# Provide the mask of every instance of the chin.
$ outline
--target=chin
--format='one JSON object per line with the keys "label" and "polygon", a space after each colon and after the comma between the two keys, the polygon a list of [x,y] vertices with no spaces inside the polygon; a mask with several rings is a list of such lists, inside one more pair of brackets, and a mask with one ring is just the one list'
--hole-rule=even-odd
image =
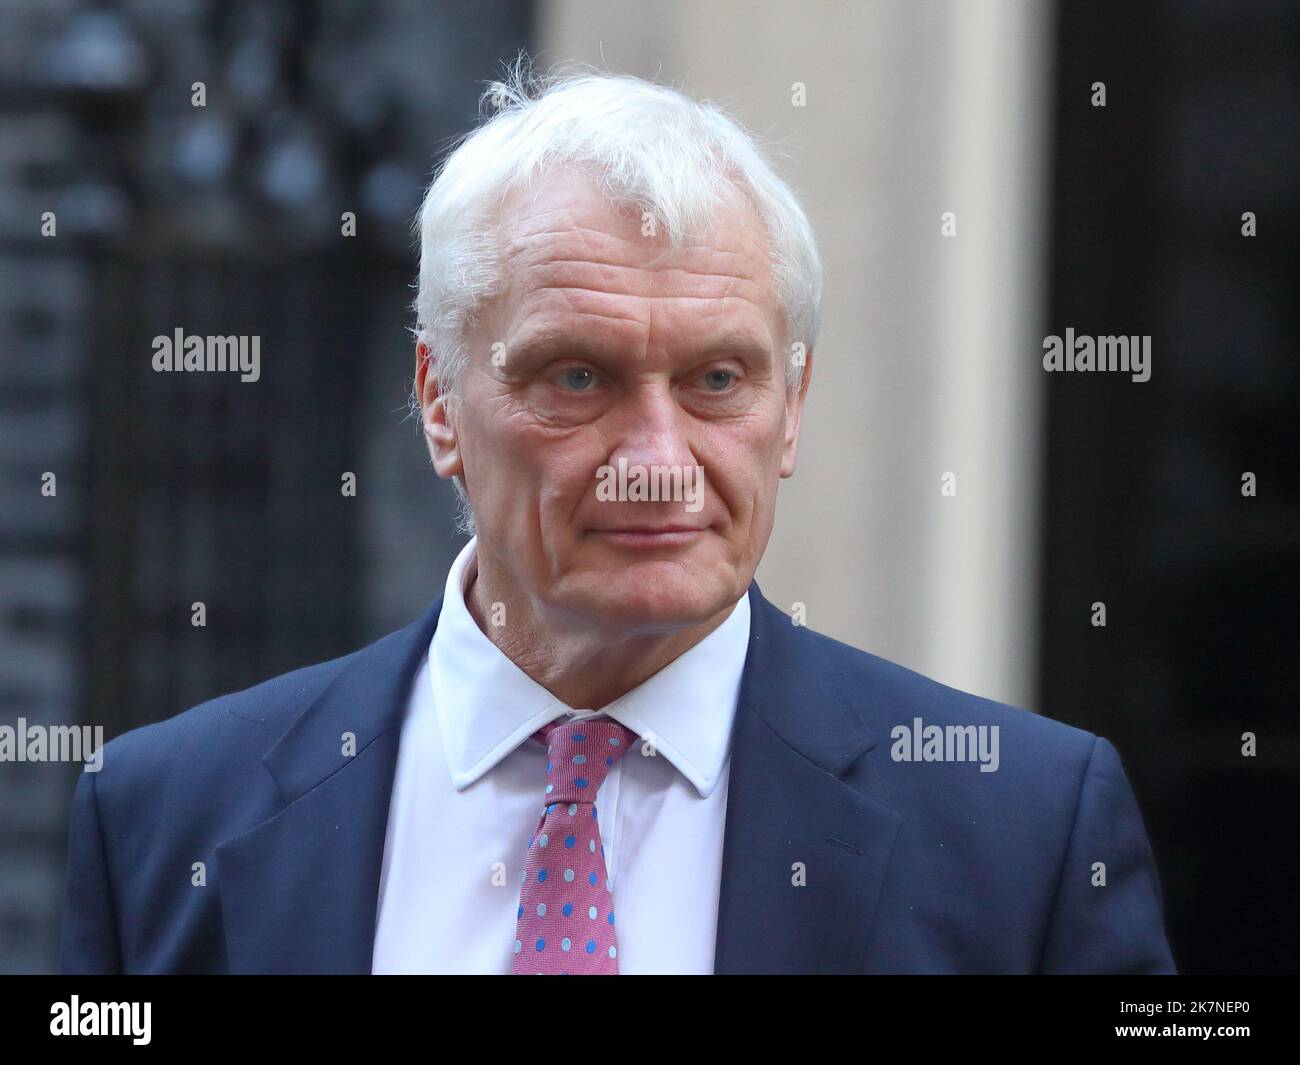
{"label": "chin", "polygon": [[612,625],[648,631],[669,631],[704,623],[735,600],[730,596],[731,581],[720,579],[721,574],[702,576],[697,572],[664,562],[632,563],[616,573],[594,573],[579,583],[580,589],[572,601],[578,612]]}

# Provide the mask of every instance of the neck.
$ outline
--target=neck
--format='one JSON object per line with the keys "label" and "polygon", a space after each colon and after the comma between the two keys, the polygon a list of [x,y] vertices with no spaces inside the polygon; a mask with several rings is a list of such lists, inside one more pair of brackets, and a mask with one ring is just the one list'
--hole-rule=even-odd
{"label": "neck", "polygon": [[[467,573],[466,605],[480,630],[529,677],[570,708],[598,710],[626,694],[708,636],[730,616],[735,604],[730,604],[702,623],[666,632],[649,632],[580,625],[558,625],[548,622],[531,599],[521,593],[505,573],[490,563],[480,564],[477,551]],[[491,624],[496,604],[503,605],[508,624]]]}

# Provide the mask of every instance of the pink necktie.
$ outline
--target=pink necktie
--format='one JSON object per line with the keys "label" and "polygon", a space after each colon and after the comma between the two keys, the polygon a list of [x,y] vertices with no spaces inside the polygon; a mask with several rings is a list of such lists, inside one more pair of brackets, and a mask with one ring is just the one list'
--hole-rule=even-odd
{"label": "pink necktie", "polygon": [[637,738],[636,733],[607,717],[599,716],[551,723],[533,735],[547,744],[546,805],[525,856],[512,969],[515,974],[617,975],[618,968],[612,897],[595,808],[595,796],[610,769]]}

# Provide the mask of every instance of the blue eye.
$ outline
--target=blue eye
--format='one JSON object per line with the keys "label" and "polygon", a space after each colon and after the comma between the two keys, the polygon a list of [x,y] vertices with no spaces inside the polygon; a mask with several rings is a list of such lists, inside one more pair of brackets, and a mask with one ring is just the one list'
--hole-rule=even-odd
{"label": "blue eye", "polygon": [[561,372],[560,379],[565,388],[575,391],[587,391],[595,382],[594,372],[585,368],[575,367]]}
{"label": "blue eye", "polygon": [[721,370],[716,370],[704,375],[703,379],[709,391],[719,392],[726,390],[734,380],[735,376],[731,371]]}

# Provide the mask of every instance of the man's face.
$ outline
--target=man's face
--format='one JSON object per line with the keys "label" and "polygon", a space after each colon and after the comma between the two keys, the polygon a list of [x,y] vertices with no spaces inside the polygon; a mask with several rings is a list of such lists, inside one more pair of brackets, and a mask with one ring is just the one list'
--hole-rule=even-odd
{"label": "man's face", "polygon": [[670,631],[707,621],[745,593],[770,536],[779,479],[793,473],[800,412],[809,374],[794,397],[786,389],[785,323],[772,286],[765,227],[740,196],[719,215],[716,231],[674,251],[662,237],[644,235],[642,218],[611,206],[578,172],[555,173],[537,189],[507,197],[499,221],[504,257],[503,284],[468,335],[470,359],[451,403],[438,396],[430,373],[419,380],[435,465],[442,476],[462,475],[474,509],[480,556],[491,559],[540,610],[620,633]]}

